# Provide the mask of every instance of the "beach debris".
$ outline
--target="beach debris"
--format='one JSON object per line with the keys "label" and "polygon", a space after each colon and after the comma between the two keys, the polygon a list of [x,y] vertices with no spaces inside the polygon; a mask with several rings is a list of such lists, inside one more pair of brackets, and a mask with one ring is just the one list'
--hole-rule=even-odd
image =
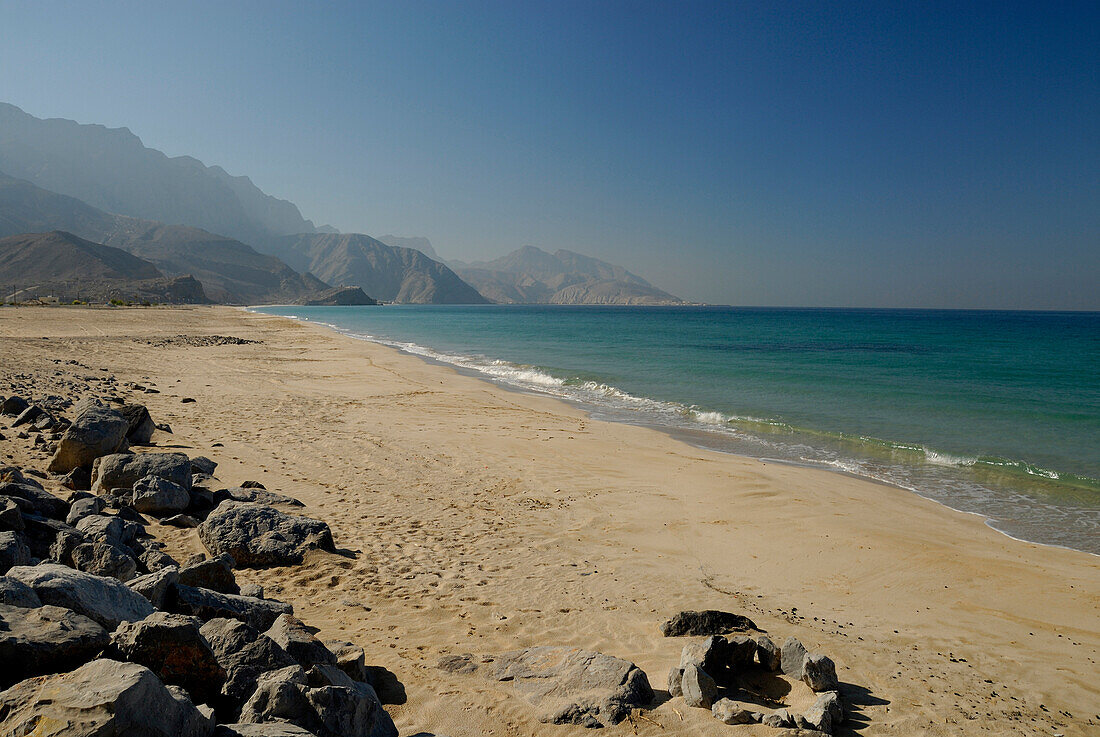
{"label": "beach debris", "polygon": [[139,622],[124,622],[112,633],[106,655],[142,665],[152,670],[163,682],[183,687],[196,703],[210,703],[217,697],[226,678],[225,670],[219,664],[209,644],[200,633],[200,622],[195,618],[158,611]]}
{"label": "beach debris", "polygon": [[216,507],[198,529],[199,538],[208,549],[214,554],[229,553],[240,567],[257,567],[276,566],[300,563],[306,550],[318,549],[335,553],[335,545],[328,525],[322,521],[302,516],[289,515],[265,505],[227,501]]}
{"label": "beach debris", "polygon": [[124,445],[129,424],[121,414],[95,399],[85,398],[74,406],[74,419],[61,438],[56,451],[48,466],[48,472],[64,474],[76,468],[87,466],[99,458],[116,452]]}
{"label": "beach debris", "polygon": [[92,465],[92,490],[99,493],[118,488],[132,489],[136,482],[148,476],[155,476],[174,483],[189,491],[191,484],[190,459],[184,453],[155,453],[123,454],[109,454],[99,458]]}
{"label": "beach debris", "polygon": [[0,690],[27,678],[72,669],[94,658],[109,642],[108,634],[101,626],[89,618],[62,607],[44,606],[39,605],[33,608],[0,604],[0,662],[5,664],[0,670]]}
{"label": "beach debris", "polygon": [[802,680],[812,691],[819,692],[836,691],[839,687],[838,679],[835,670],[835,664],[828,656],[817,654],[807,654],[804,659],[803,666]]}
{"label": "beach debris", "polygon": [[118,410],[119,414],[127,420],[128,424],[126,439],[130,445],[149,445],[156,426],[147,408],[140,404],[124,404]]}
{"label": "beach debris", "polygon": [[730,633],[734,631],[757,630],[756,625],[747,617],[733,613],[715,610],[704,610],[702,611],[682,611],[661,625],[660,630],[665,637],[721,635]]}
{"label": "beach debris", "polygon": [[180,513],[189,507],[191,503],[191,495],[189,491],[176,483],[154,475],[148,475],[134,483],[133,487],[132,504],[137,511],[157,517],[174,515]]}
{"label": "beach debris", "polygon": [[170,689],[149,669],[136,664],[100,659],[84,664],[72,672],[23,680],[0,694],[0,734],[38,734],[44,724],[79,725],[79,732],[66,732],[73,734],[139,734],[151,737],[210,737],[215,726],[211,715],[201,712],[182,692]]}
{"label": "beach debris", "polygon": [[293,613],[293,608],[290,604],[270,600],[216,592],[208,589],[177,584],[170,589],[165,608],[173,612],[195,616],[205,621],[220,617],[238,619],[262,631],[268,629],[280,615]]}
{"label": "beach debris", "polygon": [[684,669],[681,684],[682,696],[686,705],[698,708],[711,708],[718,694],[718,688],[715,680],[697,665],[689,664]]}
{"label": "beach debris", "polygon": [[154,611],[152,604],[139,594],[114,578],[100,576],[77,570],[61,564],[45,562],[34,566],[17,566],[8,571],[7,575],[31,587],[44,604],[68,608],[93,620],[112,631],[123,621],[140,621]]}
{"label": "beach debris", "polygon": [[801,679],[803,672],[803,664],[805,657],[807,651],[801,642],[793,636],[787,638],[782,647],[781,654],[781,669],[783,673],[797,679]]}
{"label": "beach debris", "polygon": [[241,594],[240,589],[236,582],[233,570],[235,563],[234,559],[229,554],[222,554],[209,559],[205,559],[185,566],[179,573],[179,583],[190,586],[199,587],[226,594]]}
{"label": "beach debris", "polygon": [[648,705],[654,696],[646,674],[631,662],[601,653],[568,647],[543,646],[508,652],[493,658],[486,670],[489,677],[498,681],[510,681],[514,689],[540,710],[538,720],[557,724],[573,723],[588,727],[608,726],[622,721],[632,708]]}

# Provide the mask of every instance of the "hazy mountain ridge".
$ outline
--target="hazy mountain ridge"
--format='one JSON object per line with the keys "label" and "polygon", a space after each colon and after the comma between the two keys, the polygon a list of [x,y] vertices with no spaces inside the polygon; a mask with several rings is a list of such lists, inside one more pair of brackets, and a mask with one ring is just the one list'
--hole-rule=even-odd
{"label": "hazy mountain ridge", "polygon": [[190,156],[170,157],[155,149],[148,148],[128,129],[82,124],[61,118],[39,119],[10,104],[0,102],[0,170],[49,190],[77,198],[92,206],[113,213],[166,223],[194,226],[251,243],[268,236],[316,231],[312,222],[303,218],[295,204],[265,194],[246,177],[229,175],[219,166],[208,167]]}
{"label": "hazy mountain ridge", "polygon": [[64,230],[90,241],[116,247],[151,262],[167,277],[192,275],[201,282],[207,296],[215,301],[236,303],[291,302],[329,287],[311,275],[297,273],[277,258],[260,253],[244,243],[194,227],[173,225],[108,213],[72,197],[48,191],[29,182],[0,173],[0,237],[25,233]]}
{"label": "hazy mountain ridge", "polygon": [[458,274],[487,298],[498,303],[602,304],[644,305],[681,304],[683,300],[655,287],[644,279],[619,266],[585,255],[562,249],[552,254],[533,246],[526,246],[493,261],[465,263],[456,261],[452,263]]}
{"label": "hazy mountain ridge", "polygon": [[434,249],[429,239],[425,237],[407,237],[390,235],[377,236],[377,240],[386,245],[394,247],[407,248],[411,248],[420,251],[433,260],[443,262]]}
{"label": "hazy mountain ridge", "polygon": [[78,299],[105,301],[111,298],[139,301],[145,300],[162,302],[201,303],[209,301],[201,285],[191,277],[168,278],[150,262],[121,249],[92,242],[67,232],[55,230],[43,233],[27,233],[0,238],[0,291],[5,298],[25,299],[37,296],[52,296],[66,302]]}
{"label": "hazy mountain ridge", "polygon": [[480,293],[460,278],[449,268],[416,249],[390,246],[364,234],[301,234],[272,240],[265,244],[266,250],[277,255],[295,268],[308,272],[332,284],[356,284],[373,298],[389,302],[451,304],[481,304],[487,301]]}

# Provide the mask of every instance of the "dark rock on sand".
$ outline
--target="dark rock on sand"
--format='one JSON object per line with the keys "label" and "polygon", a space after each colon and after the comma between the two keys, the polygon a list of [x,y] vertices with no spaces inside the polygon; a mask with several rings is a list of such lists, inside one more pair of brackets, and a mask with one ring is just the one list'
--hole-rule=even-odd
{"label": "dark rock on sand", "polygon": [[715,610],[706,610],[702,611],[682,611],[661,625],[660,630],[665,637],[692,636],[704,636],[726,634],[734,631],[757,630],[756,625],[749,619],[741,615]]}
{"label": "dark rock on sand", "polygon": [[282,722],[273,722],[269,723],[258,724],[238,723],[217,725],[213,737],[316,737],[313,733],[293,724]]}
{"label": "dark rock on sand", "polygon": [[709,709],[713,705],[718,693],[717,685],[714,679],[695,664],[689,664],[684,669],[681,684],[682,695],[686,706]]}
{"label": "dark rock on sand", "polygon": [[72,669],[94,658],[110,641],[107,632],[95,622],[68,609],[52,606],[29,608],[0,604],[0,664],[0,690],[27,678]]}
{"label": "dark rock on sand", "polygon": [[367,737],[371,735],[384,712],[378,699],[369,685],[352,681],[335,666],[316,666],[307,674],[300,667],[294,666],[260,676],[256,690],[242,709],[240,721],[246,723],[259,723],[281,720],[297,725],[320,737]]}
{"label": "dark rock on sand", "polygon": [[82,518],[92,515],[97,515],[104,511],[105,505],[104,500],[100,497],[88,495],[90,496],[79,498],[72,502],[67,516],[65,522],[70,525],[76,525]]}
{"label": "dark rock on sand", "polygon": [[98,576],[53,563],[43,563],[36,566],[23,566],[12,568],[7,575],[31,587],[45,604],[67,608],[90,618],[109,630],[114,630],[122,621],[138,621],[146,617],[154,611],[152,603],[116,579]]}
{"label": "dark rock on sand", "polygon": [[0,414],[11,416],[17,416],[29,407],[29,402],[21,397],[13,395],[4,399],[0,404]]}
{"label": "dark rock on sand", "polygon": [[300,500],[287,496],[267,491],[263,488],[242,486],[216,490],[213,496],[215,506],[225,501],[249,502],[267,505],[283,505],[297,507],[305,507]]}
{"label": "dark rock on sand", "polygon": [[210,737],[214,727],[212,719],[202,713],[185,697],[168,689],[152,671],[140,665],[101,659],[88,663],[69,673],[25,680],[0,694],[0,734],[25,735],[35,734],[80,737],[132,736],[153,737]]}
{"label": "dark rock on sand", "polygon": [[816,654],[807,654],[803,662],[802,680],[812,691],[817,692],[835,691],[839,688],[839,684],[835,669],[835,664],[828,656]]}
{"label": "dark rock on sand", "polygon": [[218,662],[210,646],[200,633],[200,622],[194,618],[165,612],[155,612],[142,621],[122,624],[113,633],[108,654],[150,668],[164,683],[182,686],[196,702],[211,703],[218,694],[226,678],[226,672]]}
{"label": "dark rock on sand", "polygon": [[281,614],[293,614],[293,608],[290,604],[274,601],[221,593],[201,588],[182,585],[177,585],[172,589],[165,606],[169,611],[196,616],[205,621],[218,617],[237,619],[261,631],[268,629]]}
{"label": "dark rock on sand", "polygon": [[198,528],[200,540],[214,554],[229,553],[240,567],[260,567],[292,564],[301,562],[304,553],[312,548],[335,552],[335,547],[329,527],[322,521],[300,516],[288,515],[266,506],[235,502],[222,502]]}
{"label": "dark rock on sand", "polygon": [[814,703],[801,715],[795,717],[797,726],[804,729],[815,729],[830,735],[834,734],[844,719],[844,710],[838,692],[830,691],[821,694]]}
{"label": "dark rock on sand", "polygon": [[135,482],[133,488],[133,506],[137,511],[157,517],[178,514],[189,507],[191,500],[190,492],[182,486],[155,475],[149,475]]}
{"label": "dark rock on sand", "polygon": [[188,490],[191,485],[190,459],[182,453],[154,453],[124,454],[120,453],[101,457],[93,464],[92,479],[93,490],[99,492],[117,488],[132,488],[137,481],[151,475],[167,480]]}
{"label": "dark rock on sand", "polygon": [[727,640],[728,661],[730,668],[736,672],[754,663],[757,650],[757,644],[755,640],[747,636],[742,635],[731,638]]}
{"label": "dark rock on sand", "polygon": [[337,656],[314,635],[315,630],[308,627],[300,620],[287,613],[278,617],[265,634],[294,658],[302,667],[307,669],[316,664],[337,665]]}
{"label": "dark rock on sand", "polygon": [[628,661],[599,653],[576,648],[543,646],[514,651],[498,656],[488,668],[490,677],[499,681],[511,681],[515,689],[539,710],[539,719],[544,722],[577,724],[590,727],[615,724],[625,718],[631,708],[649,704],[653,698],[653,693],[645,673]]}
{"label": "dark rock on sand", "polygon": [[128,423],[126,438],[130,445],[147,445],[151,441],[152,435],[156,427],[146,407],[139,404],[126,404],[119,408],[118,412]]}
{"label": "dark rock on sand", "polygon": [[807,651],[800,641],[792,636],[787,638],[782,647],[781,654],[781,668],[783,673],[797,679],[801,679],[803,672],[803,662]]}
{"label": "dark rock on sand", "polygon": [[777,672],[781,670],[781,650],[771,639],[764,635],[761,635],[756,638],[757,652],[757,658],[759,663],[766,671],[773,672]]}
{"label": "dark rock on sand", "polygon": [[179,572],[179,583],[189,586],[199,587],[226,594],[241,594],[233,573],[234,559],[226,553],[210,559],[200,561],[186,566]]}
{"label": "dark rock on sand", "polygon": [[47,414],[43,409],[35,405],[31,405],[21,412],[12,423],[10,427],[16,427],[28,424],[33,424],[40,417]]}
{"label": "dark rock on sand", "polygon": [[711,636],[701,641],[688,643],[682,650],[679,666],[686,669],[690,665],[696,665],[712,677],[724,681],[729,665],[729,643],[723,636]]}
{"label": "dark rock on sand", "polygon": [[215,702],[219,713],[228,712],[230,718],[237,718],[241,707],[254,690],[259,676],[270,671],[297,665],[296,661],[272,640],[252,627],[235,619],[215,618],[202,625],[200,632],[209,644],[220,666],[224,669],[226,676],[221,699]]}
{"label": "dark rock on sand", "polygon": [[89,469],[78,467],[70,471],[59,479],[60,484],[65,488],[72,490],[81,490],[86,491],[91,489],[91,477]]}
{"label": "dark rock on sand", "polygon": [[201,474],[210,477],[212,477],[218,464],[214,461],[204,456],[198,456],[191,459],[191,464],[192,474]]}
{"label": "dark rock on sand", "polygon": [[161,524],[174,527],[186,529],[196,528],[201,524],[200,520],[186,514],[178,514],[162,519]]}
{"label": "dark rock on sand", "polygon": [[129,424],[119,413],[95,400],[88,399],[79,401],[74,407],[75,417],[60,440],[56,451],[48,467],[49,472],[64,474],[78,467],[87,466],[102,456],[114,453],[124,444]]}

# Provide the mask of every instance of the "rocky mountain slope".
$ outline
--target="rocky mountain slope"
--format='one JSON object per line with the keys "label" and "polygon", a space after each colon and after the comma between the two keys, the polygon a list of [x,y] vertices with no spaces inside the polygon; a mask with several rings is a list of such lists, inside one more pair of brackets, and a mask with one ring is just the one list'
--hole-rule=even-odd
{"label": "rocky mountain slope", "polygon": [[488,299],[500,303],[599,304],[653,305],[681,304],[683,300],[659,289],[622,267],[571,251],[559,250],[553,254],[532,246],[526,246],[496,260],[470,263],[452,262],[458,274]]}
{"label": "rocky mountain slope", "polygon": [[215,301],[245,304],[291,302],[328,288],[327,284],[309,274],[300,274],[275,257],[260,253],[245,243],[193,227],[173,225],[107,213],[75,198],[48,191],[22,180],[0,173],[0,237],[22,233],[64,230],[91,241],[116,247],[149,261],[167,277],[192,275],[202,283],[207,296]]}
{"label": "rocky mountain slope", "polygon": [[302,234],[269,241],[265,248],[298,270],[307,271],[332,284],[357,284],[373,298],[389,302],[451,304],[480,304],[488,302],[481,294],[461,279],[449,268],[415,249],[389,246],[369,236],[361,234]]}
{"label": "rocky mountain slope", "polygon": [[313,223],[303,218],[295,204],[265,194],[246,177],[233,177],[219,167],[208,167],[192,157],[169,157],[159,151],[145,147],[141,140],[127,129],[81,124],[66,119],[39,119],[10,104],[0,103],[0,171],[29,181],[45,189],[78,198],[92,206],[113,213],[173,224],[184,224],[223,234],[251,244],[269,236],[315,231]]}
{"label": "rocky mountain slope", "polygon": [[39,296],[53,296],[66,303],[76,299],[104,301],[114,298],[129,301],[150,301],[180,303],[204,303],[209,301],[201,285],[191,277],[168,278],[151,263],[120,249],[91,242],[64,231],[43,232],[0,237],[0,296],[4,299],[24,300]]}
{"label": "rocky mountain slope", "polygon": [[442,261],[434,249],[429,239],[425,237],[406,237],[390,235],[378,236],[377,240],[388,246],[404,248],[411,248],[420,251],[435,261]]}

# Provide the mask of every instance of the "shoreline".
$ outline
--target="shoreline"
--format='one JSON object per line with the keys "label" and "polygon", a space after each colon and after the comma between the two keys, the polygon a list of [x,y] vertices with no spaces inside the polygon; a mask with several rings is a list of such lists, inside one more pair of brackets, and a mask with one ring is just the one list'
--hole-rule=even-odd
{"label": "shoreline", "polygon": [[[164,309],[153,324],[142,311],[0,311],[0,337],[12,348],[0,362],[5,373],[55,371],[53,360],[79,359],[90,367],[110,367],[121,382],[150,378],[163,391],[144,400],[176,433],[157,442],[214,458],[221,479],[258,478],[274,491],[291,494],[332,526],[337,546],[356,552],[355,560],[311,559],[297,569],[248,572],[247,576],[289,603],[328,638],[352,640],[405,682],[409,702],[390,711],[402,733],[581,735],[581,728],[542,724],[506,684],[437,669],[438,658],[458,653],[491,654],[526,646],[564,644],[596,650],[635,661],[658,690],[685,640],[660,637],[656,625],[679,610],[713,608],[745,613],[780,641],[790,634],[833,658],[853,710],[842,734],[953,734],[981,727],[990,734],[1088,734],[1100,724],[1095,668],[1100,656],[1100,569],[1089,554],[1010,539],[973,518],[904,490],[863,479],[699,449],[650,428],[598,420],[554,398],[516,392],[365,340],[352,340],[321,326],[227,307]],[[729,735],[731,730],[700,710],[674,711],[678,703],[661,701],[636,728],[643,735],[678,733]],[[195,348],[150,346],[143,339],[183,334],[237,336],[262,343]],[[202,550],[192,531],[162,530],[174,554]],[[774,734],[765,727],[745,727],[743,734]]]}
{"label": "shoreline", "polygon": [[[487,375],[479,370],[403,347],[400,341],[383,339],[355,332],[341,326],[296,315],[274,315],[261,310],[266,307],[298,307],[294,305],[264,305],[237,308],[249,313],[282,317],[328,330],[337,335],[367,342],[394,350],[433,366],[447,368],[461,375],[480,380],[491,386],[511,392],[555,400],[584,413],[593,421],[620,423],[653,430],[700,450],[715,452],[743,459],[774,463],[812,470],[822,471],[868,482],[912,494],[943,507],[950,511],[978,517],[986,527],[1016,542],[1082,553],[1100,559],[1100,553],[1046,540],[1034,540],[997,527],[998,518],[979,510],[961,508],[918,488],[868,474],[862,474],[825,461],[802,460],[754,455],[722,447],[719,438],[704,428],[677,427],[653,421],[635,420],[623,413],[617,414],[613,411],[586,402],[582,399],[557,395],[538,388],[509,383],[501,377]],[[1052,503],[1024,494],[1032,503],[1049,508],[1056,508]],[[710,444],[692,439],[696,436],[715,437],[715,441]],[[417,346],[423,349],[439,352],[429,346]]]}

